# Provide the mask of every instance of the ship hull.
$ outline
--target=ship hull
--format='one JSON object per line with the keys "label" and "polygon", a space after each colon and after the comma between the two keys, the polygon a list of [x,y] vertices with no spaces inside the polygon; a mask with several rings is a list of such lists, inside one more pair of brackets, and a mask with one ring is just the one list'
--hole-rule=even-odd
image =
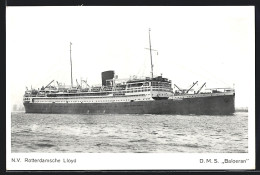
{"label": "ship hull", "polygon": [[204,115],[228,115],[233,114],[235,110],[234,106],[235,95],[214,96],[204,97],[189,98],[161,100],[147,101],[122,102],[106,103],[24,103],[26,113],[42,113],[65,114],[176,114],[185,115],[189,114]]}

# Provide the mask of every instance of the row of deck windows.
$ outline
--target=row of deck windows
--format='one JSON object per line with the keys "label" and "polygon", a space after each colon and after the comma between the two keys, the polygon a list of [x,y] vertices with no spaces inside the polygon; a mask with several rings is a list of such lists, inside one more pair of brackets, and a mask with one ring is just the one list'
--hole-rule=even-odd
{"label": "row of deck windows", "polygon": [[[116,96],[105,96],[107,97],[101,96],[96,96],[94,97],[87,97],[88,99],[91,98],[100,98],[98,99],[103,98],[120,98]],[[36,100],[43,99],[47,99],[45,100],[50,99],[57,99],[55,100],[60,99],[70,99],[68,98],[63,98],[57,97],[59,98],[55,97],[50,97],[46,98],[39,98],[37,99],[36,97]],[[133,97],[146,96],[150,94],[140,94],[138,95],[131,95],[127,96],[127,95],[123,97]],[[84,97],[76,97],[74,98],[80,99],[84,99]]]}
{"label": "row of deck windows", "polygon": [[[40,103],[44,102],[42,103],[46,102],[45,103],[47,102],[52,103],[50,102],[55,103],[63,103],[61,102],[66,103],[71,102],[75,102],[79,103],[80,102],[80,103],[85,102],[129,102],[132,100],[103,100],[91,101],[54,101],[56,102],[52,101],[38,100],[37,99],[36,103]],[[145,98],[143,99],[131,99],[135,101],[142,100],[150,100],[150,98]]]}
{"label": "row of deck windows", "polygon": [[[130,92],[143,92],[150,91],[150,89],[136,89],[134,90],[128,90],[124,91],[129,93]],[[163,89],[159,88],[159,89],[157,88],[153,88],[153,91],[162,91],[171,92],[171,90],[169,89]]]}

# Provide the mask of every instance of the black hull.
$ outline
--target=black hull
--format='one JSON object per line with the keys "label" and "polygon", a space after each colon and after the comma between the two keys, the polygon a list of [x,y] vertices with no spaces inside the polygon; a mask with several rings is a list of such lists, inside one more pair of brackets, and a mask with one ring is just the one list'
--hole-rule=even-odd
{"label": "black hull", "polygon": [[182,114],[213,115],[228,115],[234,113],[235,109],[234,104],[235,95],[226,95],[222,96],[212,96],[206,97],[186,98],[179,100],[165,100],[143,101],[111,103],[24,103],[26,113],[42,113],[65,114]]}

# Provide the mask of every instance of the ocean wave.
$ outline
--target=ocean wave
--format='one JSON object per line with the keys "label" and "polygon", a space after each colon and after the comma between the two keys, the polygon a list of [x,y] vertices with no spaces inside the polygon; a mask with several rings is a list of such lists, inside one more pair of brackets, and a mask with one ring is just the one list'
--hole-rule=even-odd
{"label": "ocean wave", "polygon": [[37,145],[35,146],[42,147],[46,147],[51,148],[49,147],[54,147],[56,145],[44,143],[38,143],[34,145]]}

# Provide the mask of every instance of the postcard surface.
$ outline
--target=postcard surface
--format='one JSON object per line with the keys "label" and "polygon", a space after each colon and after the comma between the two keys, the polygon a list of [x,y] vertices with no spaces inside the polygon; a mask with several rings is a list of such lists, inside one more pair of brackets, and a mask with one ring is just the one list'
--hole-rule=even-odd
{"label": "postcard surface", "polygon": [[110,7],[106,6],[83,6],[81,7],[6,7],[7,80],[6,94],[7,102],[6,124],[7,132],[7,170],[137,170],[222,169],[226,170],[239,169],[255,169],[255,39],[254,6],[203,7],[175,6]]}

